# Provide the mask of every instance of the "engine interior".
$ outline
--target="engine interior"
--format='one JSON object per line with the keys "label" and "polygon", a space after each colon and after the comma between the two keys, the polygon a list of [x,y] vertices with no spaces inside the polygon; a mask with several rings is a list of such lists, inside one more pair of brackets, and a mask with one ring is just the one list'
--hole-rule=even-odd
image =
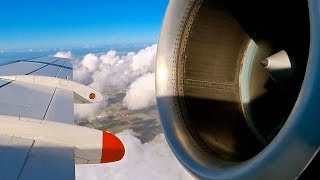
{"label": "engine interior", "polygon": [[[183,19],[181,28],[182,36],[178,38],[176,68],[175,72],[178,103],[182,118],[188,130],[199,147],[216,158],[231,162],[239,162],[244,161],[256,155],[273,140],[289,116],[298,96],[303,81],[308,58],[310,35],[308,7],[307,1],[273,0],[260,1],[250,0],[239,1],[227,0],[199,0],[190,5],[188,16]],[[268,73],[260,64],[262,60],[284,49],[288,54],[295,67],[293,76],[286,81],[278,82],[273,81]]]}

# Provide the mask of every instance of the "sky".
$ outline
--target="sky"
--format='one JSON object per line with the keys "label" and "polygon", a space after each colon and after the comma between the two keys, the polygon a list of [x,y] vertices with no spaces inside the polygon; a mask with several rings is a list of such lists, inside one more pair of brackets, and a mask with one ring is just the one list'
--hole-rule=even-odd
{"label": "sky", "polygon": [[0,50],[30,49],[49,48],[74,48],[93,47],[106,45],[127,44],[146,44],[157,43],[158,38],[165,10],[168,3],[168,0],[105,0],[53,0],[2,0],[0,8]]}
{"label": "sky", "polygon": [[[98,90],[108,97],[112,89],[118,92],[125,92],[125,97],[119,102],[129,110],[141,110],[151,108],[156,108],[155,91],[155,68],[157,44],[163,17],[169,0],[55,0],[2,0],[0,7],[0,61],[18,58],[19,52],[24,52],[20,55],[26,59],[26,53],[34,52],[38,49],[49,49],[52,56],[70,58],[74,66],[74,80],[89,86]],[[119,180],[134,179],[155,179],[182,180],[193,179],[182,167],[174,156],[165,139],[164,134],[160,132],[157,136],[147,142],[143,142],[136,137],[136,133],[131,128],[116,134],[125,145],[126,153],[123,160],[108,164],[84,165],[76,165],[76,180],[115,179]],[[100,115],[110,103],[107,97],[104,102],[97,104],[75,105],[75,119],[85,119],[93,121]],[[78,48],[90,48],[83,56],[77,54]],[[125,50],[113,47],[127,45],[132,49]],[[107,46],[111,48],[97,48],[100,46]]]}

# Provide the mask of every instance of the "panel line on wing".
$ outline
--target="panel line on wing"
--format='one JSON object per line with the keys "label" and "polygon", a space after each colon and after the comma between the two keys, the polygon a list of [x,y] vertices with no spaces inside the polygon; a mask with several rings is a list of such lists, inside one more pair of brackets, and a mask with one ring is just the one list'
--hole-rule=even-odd
{"label": "panel line on wing", "polygon": [[37,180],[55,179],[64,180],[70,180],[74,179],[75,164],[74,161],[74,152],[73,147],[65,146],[44,141],[40,141],[36,140],[31,150],[27,161],[23,169],[19,178],[21,180],[28,180],[32,179]]}
{"label": "panel line on wing", "polygon": [[[33,73],[48,66],[50,66],[48,64],[46,65],[41,67],[26,74],[24,75],[28,75]],[[8,85],[12,83],[14,81],[10,81],[10,82],[5,83],[1,85],[0,84],[0,88],[1,88]],[[56,59],[56,60],[51,63],[54,63],[56,62],[60,59]],[[19,62],[21,62],[20,60]]]}
{"label": "panel line on wing", "polygon": [[[2,153],[2,152],[9,144],[12,140],[14,136],[7,136],[1,135],[0,138],[0,153]],[[9,138],[11,139],[8,139]]]}
{"label": "panel line on wing", "polygon": [[17,179],[20,172],[23,167],[24,163],[29,152],[32,144],[35,141],[31,139],[27,139],[14,136],[14,138],[13,136],[8,144],[0,154],[0,162],[1,160],[0,167],[0,179]]}
{"label": "panel line on wing", "polygon": [[[63,68],[64,67],[61,67],[58,72],[55,76],[56,77],[59,75]],[[64,61],[63,66],[65,63]]]}
{"label": "panel line on wing", "polygon": [[11,82],[7,82],[1,85],[0,84],[0,88],[1,88],[13,82],[14,81],[9,81]]}
{"label": "panel line on wing", "polygon": [[[56,93],[57,88],[56,87],[52,95],[46,110],[42,119],[43,120],[44,120],[47,114],[51,104]],[[59,70],[56,74],[55,76],[56,78],[64,67],[62,66],[67,62],[64,62]]]}
{"label": "panel line on wing", "polygon": [[[63,79],[67,76],[72,79],[72,70],[61,67],[39,64],[27,63],[28,69],[23,71],[19,71],[25,65],[21,62],[19,65],[19,70],[13,70],[17,65],[12,65],[7,67],[5,66],[1,69],[0,74],[4,72],[4,75],[14,75],[18,77],[20,72],[22,76],[31,77],[29,83],[25,83],[15,79],[13,80],[8,80],[7,82],[0,80],[0,86],[5,83],[4,87],[0,88],[0,104],[2,108],[0,108],[0,114],[9,115],[15,115],[19,116],[22,115],[28,117],[52,121],[64,122],[70,124],[74,124],[73,110],[74,96],[72,91],[64,89],[60,89],[53,86],[49,88],[48,84],[52,83],[51,77],[56,78],[59,82],[63,80],[62,85],[67,80]],[[38,60],[49,62],[55,61],[55,64],[72,67],[72,66],[67,59],[60,59],[44,58]],[[43,79],[44,84],[33,84],[37,80],[31,78],[32,77],[39,77],[50,78],[44,81]],[[40,67],[44,67],[29,75],[23,75],[35,69],[40,69]]]}
{"label": "panel line on wing", "polygon": [[45,112],[43,117],[42,120],[44,120],[49,109],[50,105],[51,104],[57,89],[56,87],[52,95],[48,105]]}
{"label": "panel line on wing", "polygon": [[[65,66],[63,66],[67,63],[66,62],[65,60],[64,62],[59,70],[55,76],[55,77],[59,77],[58,76],[62,70]],[[72,70],[72,69],[71,68],[71,70]]]}
{"label": "panel line on wing", "polygon": [[[35,70],[26,74],[27,75],[29,75],[35,72],[48,66],[50,65],[48,64]],[[59,59],[56,60],[51,63],[54,63],[58,61]]]}
{"label": "panel line on wing", "polygon": [[20,177],[26,164],[29,157],[29,155],[34,145],[35,141],[34,139],[33,141],[30,148],[29,149],[26,157],[23,163],[22,168],[21,168],[18,176],[17,179],[20,179]]}
{"label": "panel line on wing", "polygon": [[[56,89],[55,94],[53,95],[44,118],[43,120],[47,120],[52,121],[61,122],[70,124],[74,124],[73,101],[74,103],[73,96],[74,92],[64,90],[62,89]],[[72,72],[70,69],[60,68],[59,72],[55,75],[55,77],[63,79],[65,79],[63,78],[69,79],[62,75],[66,75],[72,79]],[[70,61],[65,60],[63,64],[65,66]]]}
{"label": "panel line on wing", "polygon": [[19,60],[15,60],[7,62],[1,63],[0,62],[0,66],[3,66],[16,63],[21,62],[27,61],[28,60],[37,59],[45,56],[38,56],[40,57],[35,57]]}
{"label": "panel line on wing", "polygon": [[[19,61],[22,62],[30,62],[43,64],[55,66],[64,68],[68,69],[73,70],[72,68],[66,66],[55,64],[53,63],[55,62],[51,63],[38,61]],[[57,59],[60,60],[64,60],[62,59]]]}

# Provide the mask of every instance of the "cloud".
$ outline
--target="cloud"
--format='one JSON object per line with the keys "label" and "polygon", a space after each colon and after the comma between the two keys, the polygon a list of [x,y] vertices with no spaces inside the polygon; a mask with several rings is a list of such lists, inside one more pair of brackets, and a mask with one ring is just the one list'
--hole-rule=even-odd
{"label": "cloud", "polygon": [[76,118],[77,122],[81,122],[82,119],[91,120],[92,120],[97,117],[97,113],[98,113],[104,109],[108,103],[107,104],[107,99],[104,99],[104,101],[100,103],[86,104],[74,104],[74,108],[75,120]]}
{"label": "cloud", "polygon": [[90,54],[85,55],[81,63],[83,67],[86,67],[87,68],[89,72],[94,72],[99,70],[99,67],[102,62],[100,60],[95,54],[90,53]]}
{"label": "cloud", "polygon": [[129,89],[126,91],[126,95],[123,101],[123,104],[129,109],[133,110],[145,108],[155,104],[156,103],[155,96],[155,73],[149,73],[140,77],[134,82],[130,85]]}
{"label": "cloud", "polygon": [[72,51],[61,51],[57,52],[54,56],[55,57],[61,58],[65,58],[72,59],[73,57],[72,53],[70,52]]}
{"label": "cloud", "polygon": [[153,72],[155,71],[155,67],[156,51],[157,47],[156,45],[152,45],[152,46],[147,47],[144,49],[140,50],[137,54],[133,56],[131,67],[134,71],[139,71],[143,74],[145,74],[148,72]]}
{"label": "cloud", "polygon": [[[100,55],[91,53],[84,56],[82,59],[73,61],[74,67],[74,80],[81,83],[89,86],[101,92],[106,96],[110,95],[110,93],[126,90],[126,97],[123,103],[129,109],[141,109],[155,104],[154,91],[155,93],[154,84],[154,75],[157,44],[154,44],[143,49],[138,52],[130,52],[124,55],[120,55],[117,51],[111,50],[104,54]],[[76,105],[75,112],[76,117],[83,118],[88,118],[102,110],[103,105]],[[61,51],[55,54],[56,57],[73,58],[71,51],[66,52]]]}
{"label": "cloud", "polygon": [[93,87],[103,92],[108,90],[111,87],[121,90],[126,88],[139,77],[150,72],[154,72],[155,68],[155,62],[157,45],[155,44],[141,50],[137,53],[133,52],[130,52],[125,55],[120,55],[115,51],[110,51],[105,54],[99,56],[91,53],[86,55],[83,59],[79,61],[75,64],[74,73],[74,78],[76,81],[84,83]]}
{"label": "cloud", "polygon": [[162,179],[171,180],[184,180],[193,179],[191,175],[188,174],[175,158],[168,145],[163,134],[158,135],[151,141],[147,143],[143,144],[133,134],[133,130],[126,130],[116,135],[121,139],[124,144],[126,149],[126,153],[124,157],[121,161],[113,163],[106,164],[92,165],[76,165],[76,180],[98,180],[102,179],[119,180],[136,179],[143,180],[147,180],[151,179],[156,180],[164,180]]}

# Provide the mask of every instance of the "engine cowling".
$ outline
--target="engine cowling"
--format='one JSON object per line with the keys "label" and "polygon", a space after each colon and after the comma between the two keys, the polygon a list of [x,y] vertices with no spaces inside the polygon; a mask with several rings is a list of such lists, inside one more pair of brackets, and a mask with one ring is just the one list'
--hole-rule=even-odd
{"label": "engine cowling", "polygon": [[[196,177],[203,179],[222,179],[239,178],[246,179],[295,178],[299,176],[319,150],[320,140],[318,109],[320,102],[320,0],[303,1],[277,0],[256,1],[252,0],[238,1],[224,0],[170,0],[162,27],[157,53],[156,86],[157,101],[162,125],[168,142],[176,157],[187,170]],[[260,62],[269,57],[274,57],[280,52],[286,54],[291,69],[275,69],[271,72]],[[273,77],[284,74],[286,78],[279,80]]]}

